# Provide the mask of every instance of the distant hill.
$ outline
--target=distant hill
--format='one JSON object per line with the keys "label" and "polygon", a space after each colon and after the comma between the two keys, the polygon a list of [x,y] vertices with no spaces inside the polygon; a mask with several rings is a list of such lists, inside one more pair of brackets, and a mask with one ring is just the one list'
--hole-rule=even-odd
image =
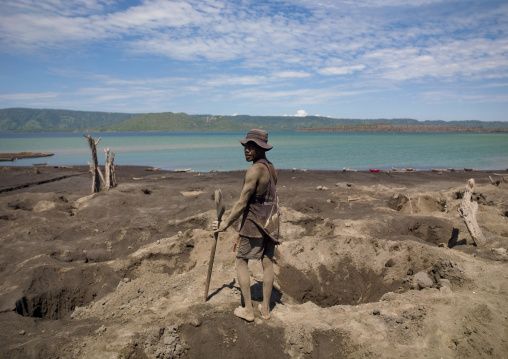
{"label": "distant hill", "polygon": [[492,132],[485,129],[508,129],[508,122],[456,121],[449,122],[443,121],[419,121],[407,118],[397,119],[343,119],[315,116],[298,117],[294,116],[257,116],[241,115],[235,116],[193,115],[171,112],[136,114],[43,109],[9,108],[11,109],[0,109],[0,131],[5,132],[95,131],[246,131],[252,128],[257,128],[268,130],[296,131],[300,130],[313,131],[328,131],[361,132],[374,128],[373,125],[378,125],[376,132],[391,132],[395,129],[388,126],[398,126],[395,132],[418,132],[414,126],[433,126],[437,128],[432,132],[457,132],[457,128],[468,128],[467,132]]}
{"label": "distant hill", "polygon": [[425,124],[427,125],[396,125],[381,123],[377,123],[373,124],[364,124],[343,126],[327,127],[315,127],[296,130],[302,132],[364,132],[387,133],[508,133],[508,127],[504,128],[467,127],[465,126],[435,125]]}
{"label": "distant hill", "polygon": [[309,130],[313,128],[332,128],[337,127],[353,129],[354,126],[367,126],[376,124],[404,126],[431,126],[479,128],[491,129],[498,128],[508,128],[508,122],[493,121],[489,122],[475,121],[420,121],[413,119],[406,118],[396,119],[342,119],[314,116],[299,117],[293,116],[258,116],[241,115],[237,116],[224,116],[237,123],[254,123],[259,125],[259,128],[270,130]]}
{"label": "distant hill", "polygon": [[247,123],[236,123],[224,117],[207,115],[199,116],[193,116],[182,113],[177,113],[166,112],[160,113],[139,114],[121,123],[109,126],[105,129],[112,131],[202,131],[237,131],[252,129],[253,124]]}
{"label": "distant hill", "polygon": [[134,114],[102,112],[76,111],[69,110],[45,109],[10,108],[8,109],[0,109],[0,131],[9,132],[35,132],[96,130],[106,126],[122,122],[132,117]]}
{"label": "distant hill", "polygon": [[[257,124],[259,128],[267,130],[288,130],[292,131],[306,128],[323,127],[330,127],[351,125],[366,124],[374,123],[379,121],[386,122],[386,120],[370,120],[348,119],[341,119],[325,117],[315,116],[297,117],[299,116],[259,116],[239,115],[237,116],[224,116],[227,118],[236,123],[253,123]],[[406,119],[404,124],[410,124],[411,122],[420,123],[416,120]]]}

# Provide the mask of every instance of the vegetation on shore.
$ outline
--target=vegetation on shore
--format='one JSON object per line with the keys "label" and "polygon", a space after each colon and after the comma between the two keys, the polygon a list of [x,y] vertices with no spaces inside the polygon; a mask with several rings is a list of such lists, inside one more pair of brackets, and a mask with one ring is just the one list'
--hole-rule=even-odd
{"label": "vegetation on shore", "polygon": [[123,122],[134,116],[134,114],[105,112],[77,111],[52,109],[7,108],[9,109],[0,109],[0,131],[7,132],[53,132],[92,131],[101,129],[107,126]]}
{"label": "vegetation on shore", "polygon": [[365,124],[331,127],[323,127],[299,129],[298,132],[362,132],[385,133],[508,133],[508,128],[494,128],[474,127],[452,126],[424,125],[394,125],[381,123],[379,124]]}
{"label": "vegetation on shore", "polygon": [[508,122],[458,121],[449,122],[443,121],[419,121],[407,118],[397,119],[343,119],[315,116],[298,117],[294,116],[255,116],[243,115],[233,116],[193,115],[171,112],[136,114],[43,109],[12,108],[8,109],[0,109],[0,132],[60,132],[95,131],[122,131],[126,132],[161,131],[175,132],[180,131],[244,131],[254,128],[276,131],[350,132],[508,132]]}
{"label": "vegetation on shore", "polygon": [[139,114],[121,123],[106,127],[105,130],[110,131],[177,131],[234,131],[249,130],[253,124],[239,124],[221,116],[193,116],[183,113],[177,113],[166,112],[160,113]]}

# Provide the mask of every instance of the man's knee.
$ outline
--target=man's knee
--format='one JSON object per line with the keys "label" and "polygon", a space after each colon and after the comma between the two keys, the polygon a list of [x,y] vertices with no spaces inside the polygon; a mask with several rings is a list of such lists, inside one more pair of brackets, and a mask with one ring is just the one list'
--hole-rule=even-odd
{"label": "man's knee", "polygon": [[273,267],[273,259],[269,257],[265,256],[264,256],[262,260],[262,265],[264,269],[268,269],[272,267]]}

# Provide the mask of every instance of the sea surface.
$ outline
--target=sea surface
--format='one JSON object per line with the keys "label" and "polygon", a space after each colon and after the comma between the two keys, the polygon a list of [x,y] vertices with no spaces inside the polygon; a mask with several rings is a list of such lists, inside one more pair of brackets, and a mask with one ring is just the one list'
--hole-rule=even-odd
{"label": "sea surface", "polygon": [[[380,169],[385,170],[410,168],[422,170],[455,168],[459,169],[468,168],[484,170],[500,170],[508,168],[508,134],[480,134],[446,133],[433,134],[409,133],[308,133],[273,131],[269,133],[269,143],[275,147],[267,153],[267,158],[282,169],[335,170],[349,169],[354,170]],[[105,132],[101,133],[85,133],[92,135],[96,141],[101,138],[97,148],[100,166],[104,164],[104,148],[110,148],[115,154],[115,165],[134,165],[160,168],[168,170],[189,169],[197,172],[243,170],[249,167],[243,155],[243,148],[238,141],[246,136],[246,132]],[[28,166],[46,161],[52,166],[87,165],[91,160],[91,152],[83,133],[0,133],[0,152],[35,152],[54,153],[53,157],[18,160],[11,162],[2,162],[1,166]]]}

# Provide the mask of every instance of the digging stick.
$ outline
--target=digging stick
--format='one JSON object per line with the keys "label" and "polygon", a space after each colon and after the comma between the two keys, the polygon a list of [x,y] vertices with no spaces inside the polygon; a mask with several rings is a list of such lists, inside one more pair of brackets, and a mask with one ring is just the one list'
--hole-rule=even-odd
{"label": "digging stick", "polygon": [[[213,266],[216,247],[218,239],[218,235],[217,231],[214,235],[214,240],[212,246],[209,263],[204,295],[204,301],[206,301],[208,297],[208,293]],[[217,216],[218,226],[220,226],[221,218],[225,211],[225,206],[224,206],[222,193],[220,189],[215,191],[215,201]]]}

